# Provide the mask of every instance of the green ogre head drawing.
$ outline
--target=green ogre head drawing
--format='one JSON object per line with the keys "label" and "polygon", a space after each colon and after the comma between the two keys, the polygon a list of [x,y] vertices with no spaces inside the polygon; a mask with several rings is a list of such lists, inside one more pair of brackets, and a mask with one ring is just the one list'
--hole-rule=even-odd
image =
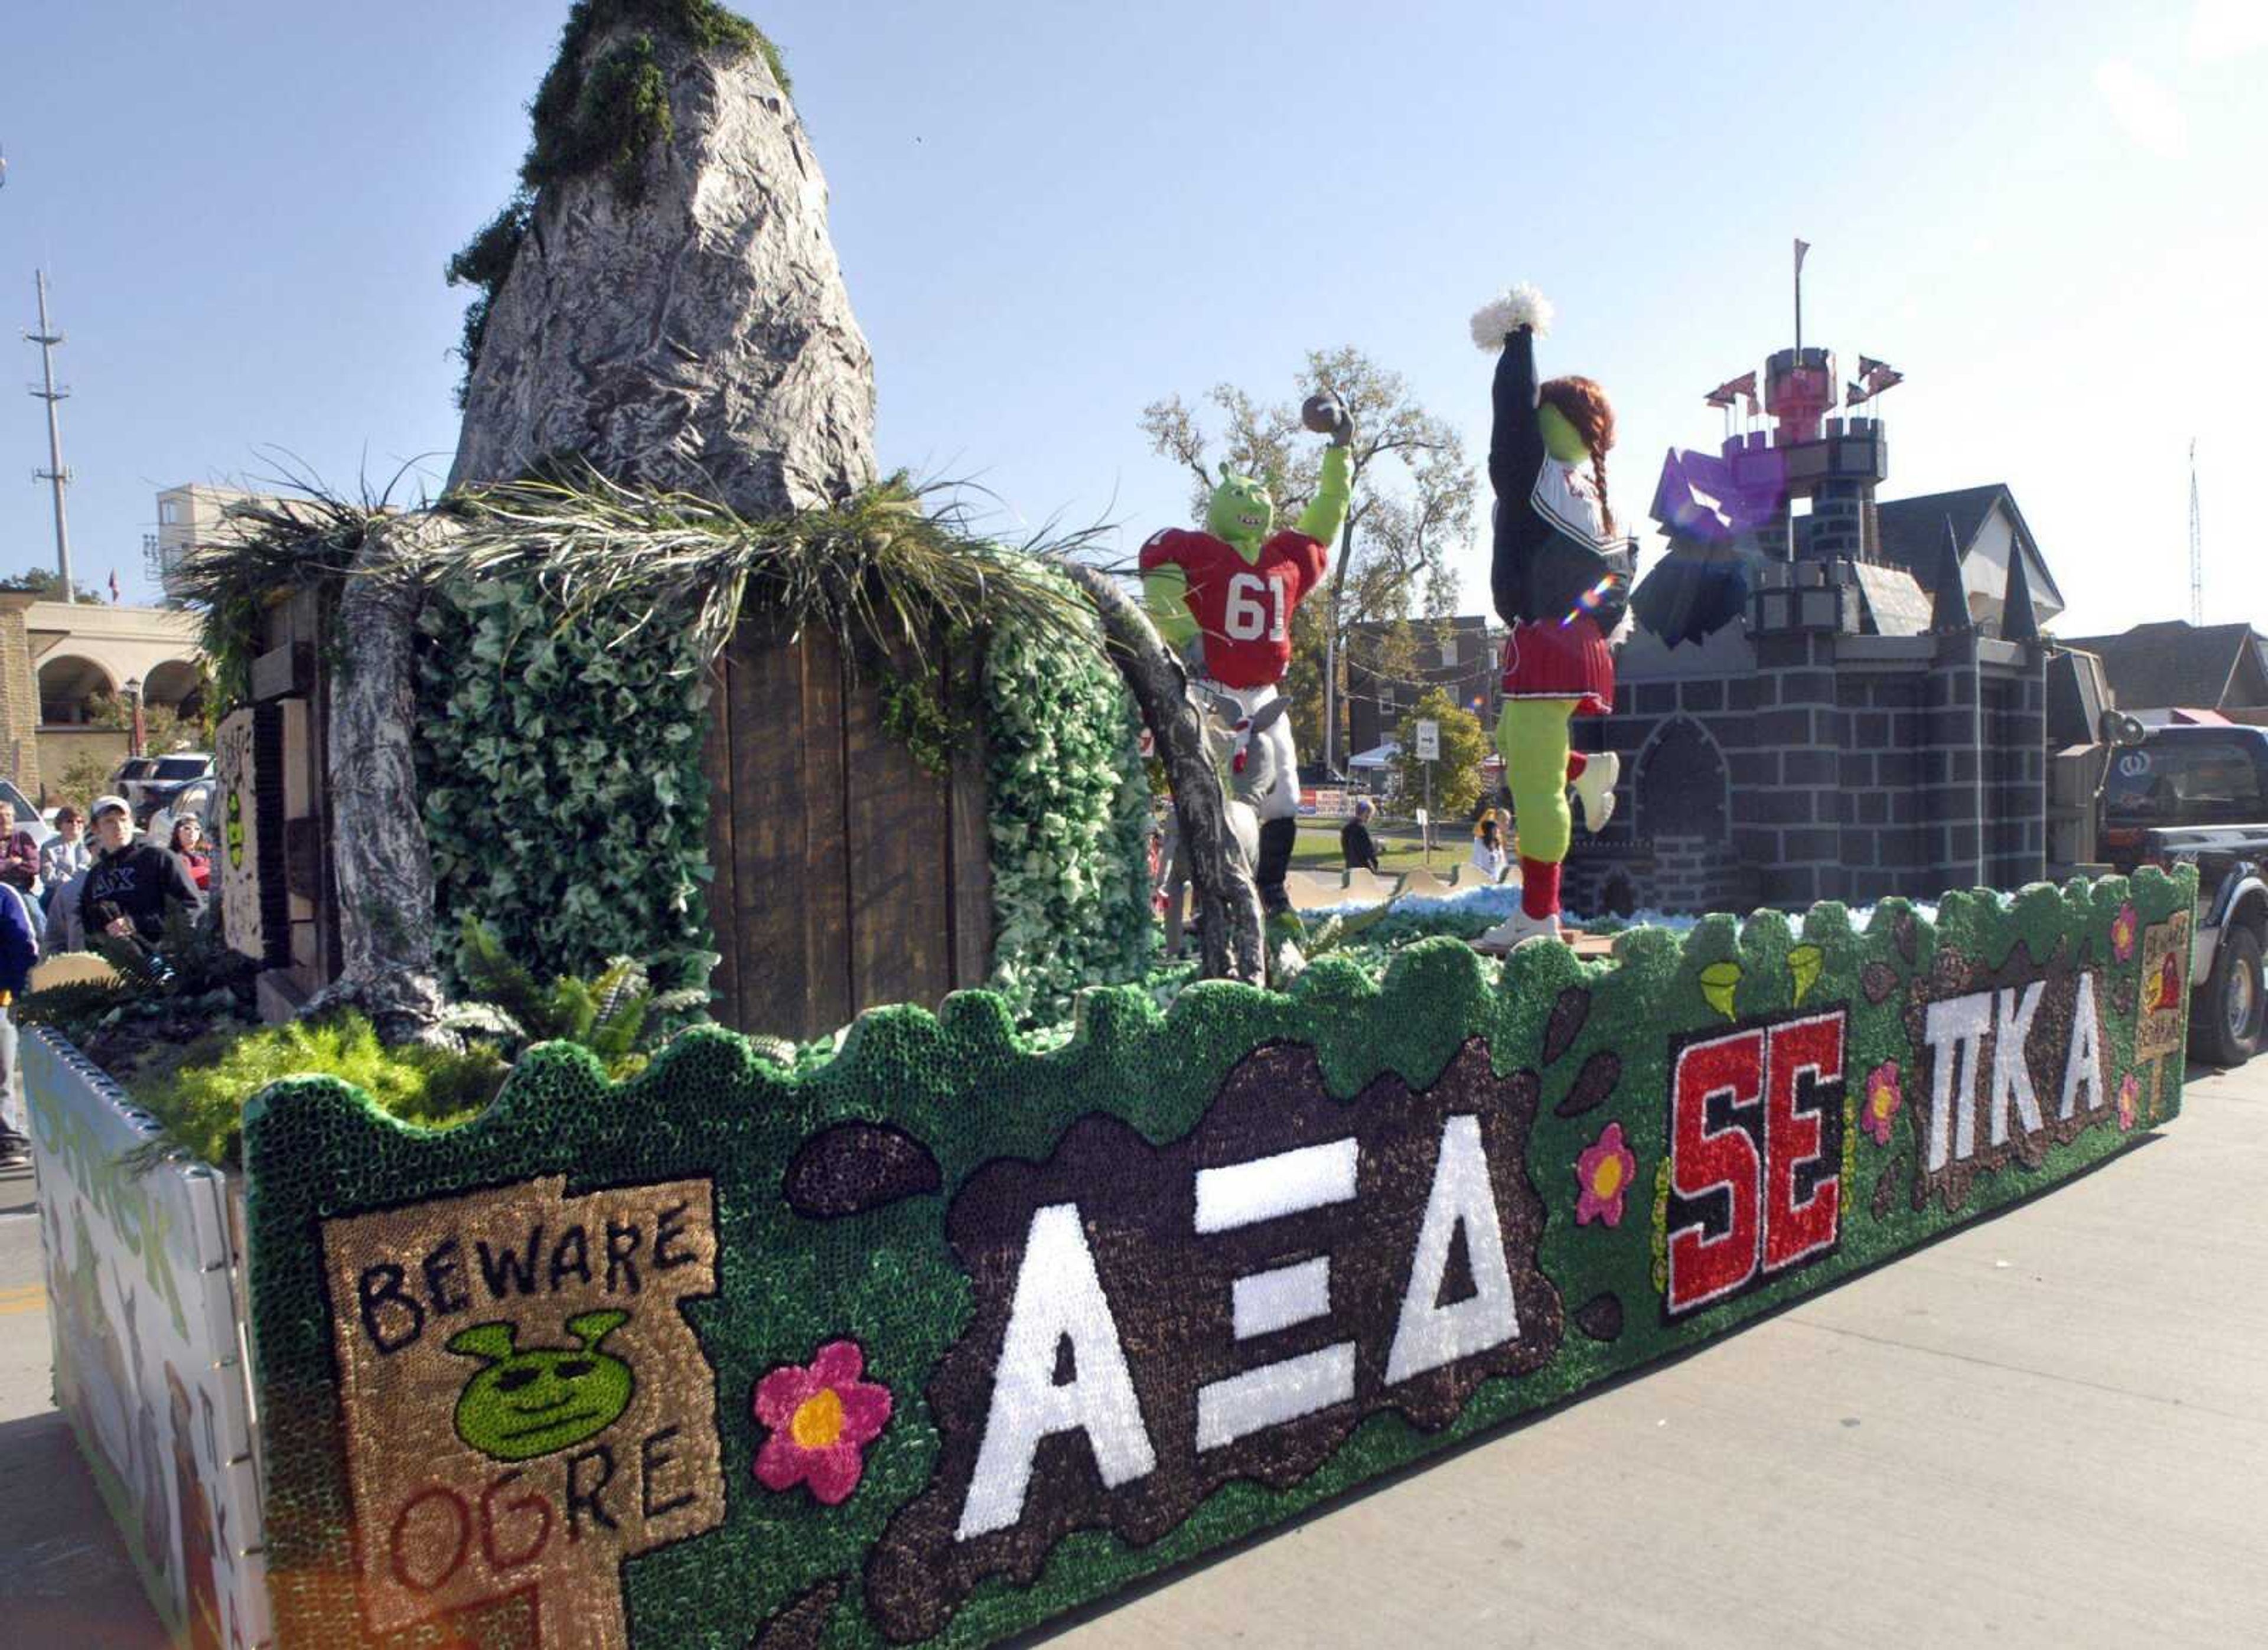
{"label": "green ogre head drawing", "polygon": [[1234,472],[1225,464],[1219,466],[1220,482],[1211,496],[1206,527],[1214,535],[1229,542],[1249,561],[1256,557],[1273,523],[1274,505],[1267,487],[1258,479]]}
{"label": "green ogre head drawing", "polygon": [[601,1341],[630,1317],[624,1310],[600,1310],[569,1318],[563,1327],[580,1342],[575,1348],[541,1347],[516,1350],[517,1324],[506,1322],[483,1323],[461,1331],[446,1342],[448,1351],[486,1361],[460,1393],[454,1412],[454,1427],[461,1440],[495,1460],[518,1462],[549,1454],[593,1437],[619,1418],[633,1396],[634,1381],[630,1365],[598,1349]]}

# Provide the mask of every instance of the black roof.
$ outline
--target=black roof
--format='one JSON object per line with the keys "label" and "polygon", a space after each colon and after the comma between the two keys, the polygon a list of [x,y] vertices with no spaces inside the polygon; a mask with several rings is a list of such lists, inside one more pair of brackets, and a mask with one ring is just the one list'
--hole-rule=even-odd
{"label": "black roof", "polygon": [[2019,543],[2030,552],[2031,568],[2038,576],[2040,587],[2059,608],[2067,605],[2006,483],[1990,484],[1877,503],[1880,550],[1883,560],[1909,569],[1926,589],[1933,591],[1943,552],[1945,522],[1950,518],[1957,541],[1964,555],[1971,549],[1995,501],[2005,501]]}
{"label": "black roof", "polygon": [[2197,627],[2182,619],[2139,624],[2118,635],[2057,638],[2065,645],[2099,655],[2118,707],[2128,710],[2186,707],[2206,709],[2268,705],[2268,644],[2247,623],[2232,623]]}

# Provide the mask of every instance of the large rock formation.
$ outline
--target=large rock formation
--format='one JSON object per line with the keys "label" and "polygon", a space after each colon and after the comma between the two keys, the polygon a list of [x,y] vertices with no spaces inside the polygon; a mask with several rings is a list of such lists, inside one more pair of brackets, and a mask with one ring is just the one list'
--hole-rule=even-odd
{"label": "large rock formation", "polygon": [[[585,89],[571,105],[591,107],[593,78],[618,94],[623,63],[652,63],[666,92],[667,130],[605,161],[542,180],[508,273],[491,301],[472,366],[451,487],[520,477],[541,461],[578,453],[615,481],[704,494],[747,514],[773,513],[839,499],[873,479],[872,356],[850,306],[828,230],[826,186],[797,116],[762,48],[699,48],[659,21],[636,20],[644,7],[616,0],[593,27],[571,23],[566,86]],[[544,95],[538,95],[537,155],[546,144]]]}

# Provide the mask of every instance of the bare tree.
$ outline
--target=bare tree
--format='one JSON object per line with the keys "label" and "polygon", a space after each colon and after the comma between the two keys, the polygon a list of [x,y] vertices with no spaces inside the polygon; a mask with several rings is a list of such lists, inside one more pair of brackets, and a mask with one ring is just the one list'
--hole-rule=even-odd
{"label": "bare tree", "polygon": [[1217,441],[1209,438],[1197,412],[1176,394],[1145,408],[1139,424],[1155,453],[1183,465],[1192,475],[1192,519],[1201,521],[1215,478],[1208,465],[1213,455],[1268,482],[1282,523],[1293,519],[1315,490],[1322,448],[1303,434],[1300,398],[1318,391],[1337,394],[1354,419],[1353,499],[1321,601],[1304,601],[1294,622],[1294,662],[1285,683],[1302,748],[1313,750],[1318,732],[1325,767],[1338,769],[1349,634],[1358,623],[1408,617],[1414,607],[1426,617],[1444,616],[1455,607],[1456,580],[1451,557],[1469,541],[1476,501],[1476,479],[1454,429],[1412,400],[1404,379],[1351,347],[1310,353],[1292,399],[1264,402],[1237,386],[1217,384],[1201,400],[1218,414],[1222,427]]}

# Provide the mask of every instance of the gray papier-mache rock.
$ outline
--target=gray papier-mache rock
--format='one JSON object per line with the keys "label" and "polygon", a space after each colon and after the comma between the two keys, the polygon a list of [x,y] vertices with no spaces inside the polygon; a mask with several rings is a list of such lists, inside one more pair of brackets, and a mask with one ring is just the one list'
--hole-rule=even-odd
{"label": "gray papier-mache rock", "polygon": [[[828,229],[826,185],[799,122],[759,51],[703,54],[665,30],[653,30],[654,48],[666,79],[674,135],[644,155],[642,199],[625,201],[608,167],[541,188],[531,227],[492,306],[469,386],[450,487],[519,479],[539,460],[578,453],[615,482],[699,494],[754,516],[836,502],[874,479],[872,355],[851,309]],[[599,33],[585,48],[587,64],[634,30],[622,26]]]}

